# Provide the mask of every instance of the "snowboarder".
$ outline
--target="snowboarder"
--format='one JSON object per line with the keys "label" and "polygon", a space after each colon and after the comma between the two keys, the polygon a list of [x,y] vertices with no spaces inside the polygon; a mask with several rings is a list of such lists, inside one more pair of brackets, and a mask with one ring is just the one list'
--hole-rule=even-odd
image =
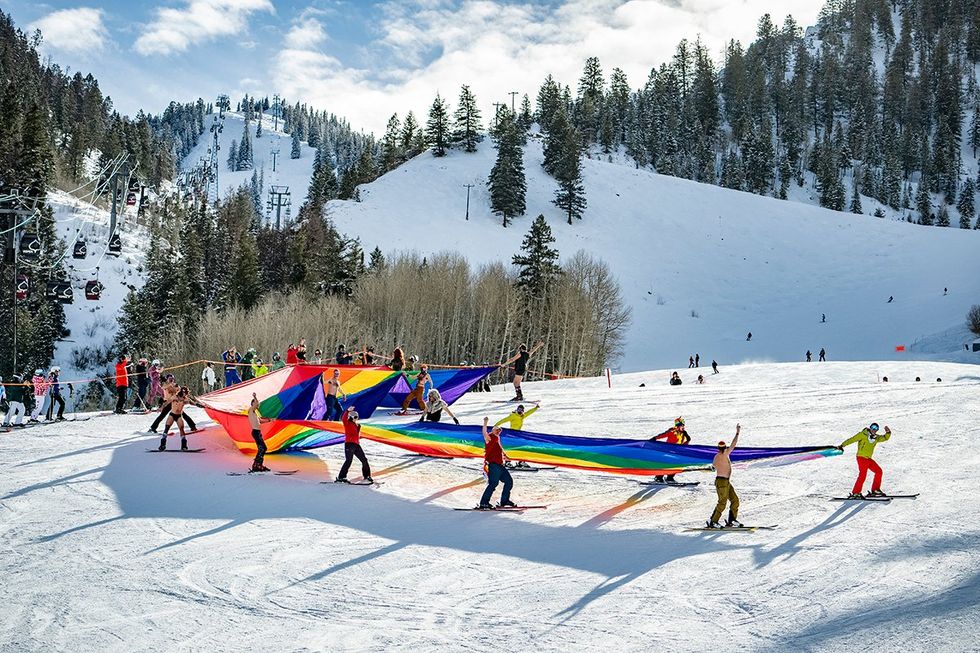
{"label": "snowboarder", "polygon": [[163,389],[161,376],[162,374],[162,362],[155,358],[152,362],[148,373],[150,381],[150,391],[147,400],[147,407],[155,405],[160,406],[163,402]]}
{"label": "snowboarder", "polygon": [[714,456],[713,465],[716,471],[715,487],[718,498],[717,504],[707,523],[708,529],[721,528],[719,521],[726,505],[729,504],[729,513],[725,528],[738,528],[743,525],[737,520],[739,505],[739,499],[730,482],[732,470],[730,456],[731,452],[737,445],[740,433],[740,424],[737,424],[735,436],[729,446],[723,441],[718,442],[718,453]]}
{"label": "snowboarder", "polygon": [[124,408],[127,397],[129,385],[129,374],[130,362],[128,359],[127,352],[121,353],[115,366],[115,381],[117,393],[117,400],[114,412],[117,414],[125,414]]}
{"label": "snowboarder", "polygon": [[711,365],[713,370],[713,374],[717,374],[719,373],[718,369],[718,365],[717,362],[713,359]]}
{"label": "snowboarder", "polygon": [[321,379],[325,379],[322,384],[327,407],[325,420],[330,421],[337,421],[341,416],[344,411],[338,398],[342,397],[346,398],[346,394],[342,391],[340,380],[341,373],[339,369],[334,369],[331,377],[327,380],[325,374],[321,375]]}
{"label": "snowboarder", "polygon": [[343,412],[341,418],[345,433],[345,442],[344,446],[345,460],[335,481],[339,483],[348,483],[347,474],[355,456],[362,464],[362,475],[365,483],[371,484],[373,482],[368,461],[360,444],[360,425],[358,421],[359,417],[356,409],[350,407]]}
{"label": "snowboarder", "polygon": [[886,496],[881,490],[881,484],[883,472],[880,466],[872,459],[875,448],[878,443],[890,440],[891,433],[890,429],[886,424],[883,435],[878,435],[879,427],[878,423],[872,423],[866,428],[840,444],[837,449],[841,451],[850,444],[857,443],[858,447],[856,460],[859,472],[851,493],[848,498],[853,499],[861,499],[863,487],[868,471],[874,474],[871,491],[867,495],[871,497],[882,497]]}
{"label": "snowboarder", "polygon": [[523,401],[524,399],[521,387],[521,383],[526,372],[529,359],[536,351],[544,345],[544,341],[539,341],[529,352],[526,344],[521,343],[518,352],[515,356],[503,363],[503,367],[514,363],[513,383],[515,388],[515,396],[511,401]]}
{"label": "snowboarder", "polygon": [[682,381],[677,372],[676,371],[672,373],[668,383],[672,386],[677,386],[682,385]]}
{"label": "snowboarder", "polygon": [[695,365],[693,356],[690,356],[689,359],[689,369],[694,368]]}
{"label": "snowboarder", "polygon": [[242,362],[243,359],[234,346],[230,346],[226,351],[222,353],[221,357],[224,362],[225,383],[225,387],[229,387],[242,382],[238,369],[238,365]]}
{"label": "snowboarder", "polygon": [[251,428],[251,434],[257,446],[257,452],[251,468],[251,472],[260,472],[271,471],[264,464],[264,456],[267,450],[267,446],[264,441],[261,431],[261,415],[259,411],[259,402],[255,393],[253,393],[248,412],[248,417]]}
{"label": "snowboarder", "polygon": [[51,368],[48,381],[49,385],[49,400],[46,417],[47,421],[52,421],[55,403],[58,405],[57,421],[64,421],[65,402],[61,392],[61,385],[59,381],[60,367],[55,366]]}
{"label": "snowboarder", "polygon": [[337,351],[335,356],[337,364],[344,365],[350,365],[352,362],[352,357],[347,353],[345,349],[345,345],[340,344]]}
{"label": "snowboarder", "polygon": [[[662,440],[669,444],[675,444],[686,445],[691,442],[691,436],[686,432],[685,423],[683,417],[676,418],[672,427],[658,435],[650,438],[650,441],[657,441]],[[664,482],[672,484],[676,482],[675,479],[676,474],[658,475],[654,477],[655,481],[660,482]]]}
{"label": "snowboarder", "polygon": [[[160,424],[172,410],[172,405],[180,389],[176,384],[174,376],[171,373],[166,379],[162,389],[163,401],[160,411],[150,427],[149,431],[155,434]],[[193,419],[188,414],[183,414],[183,422],[189,426],[192,432],[197,431],[196,425]]]}
{"label": "snowboarder", "polygon": [[695,368],[698,368],[699,366],[700,361],[700,357],[699,353],[696,353],[694,359],[694,364]]}
{"label": "snowboarder", "polygon": [[432,383],[431,378],[428,372],[428,366],[424,364],[421,367],[416,379],[416,384],[403,401],[401,411],[397,412],[396,415],[406,415],[413,398],[424,413],[426,409],[425,396],[425,386]]}
{"label": "snowboarder", "polygon": [[477,509],[482,510],[494,510],[490,502],[497,486],[502,480],[503,488],[499,507],[517,507],[510,499],[510,493],[513,486],[513,480],[509,472],[504,465],[505,461],[509,460],[503,451],[500,441],[501,428],[497,427],[488,428],[489,418],[484,417],[482,430],[485,442],[485,472],[487,476],[488,482]]}
{"label": "snowboarder", "polygon": [[824,348],[821,348],[819,355],[818,362],[826,362],[826,353]]}
{"label": "snowboarder", "polygon": [[44,406],[47,397],[48,389],[48,384],[42,369],[36,369],[31,381],[33,388],[34,405],[29,419],[36,422],[40,421],[40,414]]}
{"label": "snowboarder", "polygon": [[25,413],[25,405],[24,401],[27,393],[27,385],[23,383],[22,376],[14,374],[12,378],[12,383],[7,391],[8,411],[3,422],[3,426],[14,426],[19,427],[23,426],[23,421]]}
{"label": "snowboarder", "polygon": [[434,388],[429,391],[427,396],[428,400],[421,416],[419,422],[429,421],[436,422],[440,422],[443,410],[453,419],[455,425],[459,425],[459,421],[449,408],[448,404],[442,399],[438,390]]}
{"label": "snowboarder", "polygon": [[806,350],[805,356],[806,362],[812,362],[812,354],[810,350]]}
{"label": "snowboarder", "polygon": [[751,341],[752,337],[752,333],[750,332],[748,332],[747,336],[746,341]]}
{"label": "snowboarder", "polygon": [[188,386],[183,386],[178,389],[169,406],[170,410],[158,450],[165,451],[170,428],[176,423],[181,437],[181,451],[186,451],[188,448],[184,426],[185,422],[184,410],[187,404],[193,402]]}
{"label": "snowboarder", "polygon": [[216,378],[212,362],[207,362],[202,372],[201,378],[202,382],[202,386],[205,393],[209,393],[215,389],[216,382]]}

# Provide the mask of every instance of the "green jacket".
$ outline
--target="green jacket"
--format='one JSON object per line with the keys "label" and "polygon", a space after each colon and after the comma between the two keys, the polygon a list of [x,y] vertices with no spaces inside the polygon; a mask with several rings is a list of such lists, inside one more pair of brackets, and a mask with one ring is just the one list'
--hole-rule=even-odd
{"label": "green jacket", "polygon": [[514,412],[494,424],[494,427],[500,426],[507,423],[512,430],[521,430],[525,419],[535,412],[538,408],[536,405],[534,408],[525,411],[522,415]]}
{"label": "green jacket", "polygon": [[854,443],[858,443],[857,457],[872,459],[876,445],[880,443],[889,440],[891,434],[887,432],[872,438],[871,433],[867,428],[841,443],[840,447],[843,448]]}

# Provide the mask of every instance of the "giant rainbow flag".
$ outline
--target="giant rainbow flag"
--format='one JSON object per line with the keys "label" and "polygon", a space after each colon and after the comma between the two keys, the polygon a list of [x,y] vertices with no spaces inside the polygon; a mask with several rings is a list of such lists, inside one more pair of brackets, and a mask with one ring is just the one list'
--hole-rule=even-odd
{"label": "giant rainbow flag", "polygon": [[[443,400],[450,405],[456,401],[479,381],[498,369],[498,366],[453,368],[443,369],[430,369],[429,373],[434,387],[438,389]],[[405,398],[417,384],[418,371],[407,371],[402,374],[381,404],[382,407],[400,407]]]}

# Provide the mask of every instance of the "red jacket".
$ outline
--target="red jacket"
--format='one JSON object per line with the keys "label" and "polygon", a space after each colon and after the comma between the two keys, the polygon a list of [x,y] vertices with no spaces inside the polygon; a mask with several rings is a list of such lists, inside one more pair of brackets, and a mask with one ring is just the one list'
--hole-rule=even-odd
{"label": "red jacket", "polygon": [[653,440],[664,440],[668,443],[673,444],[687,444],[690,440],[690,436],[683,430],[677,427],[673,427],[654,437]]}
{"label": "red jacket", "polygon": [[128,359],[123,359],[125,360],[116,363],[115,368],[115,378],[117,387],[128,387],[128,366],[129,362]]}
{"label": "red jacket", "polygon": [[485,462],[490,463],[503,464],[503,453],[499,437],[491,434],[489,440],[485,445]]}
{"label": "red jacket", "polygon": [[297,347],[289,347],[286,351],[286,365],[293,365],[298,364],[297,351]]}
{"label": "red jacket", "polygon": [[350,443],[359,444],[360,434],[360,425],[357,423],[349,419],[349,408],[342,413],[342,421],[345,433],[345,443]]}

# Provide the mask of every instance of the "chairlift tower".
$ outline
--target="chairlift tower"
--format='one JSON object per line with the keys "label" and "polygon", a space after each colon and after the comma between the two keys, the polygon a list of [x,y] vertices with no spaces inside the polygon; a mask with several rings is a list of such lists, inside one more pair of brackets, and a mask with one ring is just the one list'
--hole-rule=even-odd
{"label": "chairlift tower", "polygon": [[286,218],[290,217],[291,195],[288,186],[283,186],[273,185],[270,189],[266,207],[268,216],[271,221],[273,211],[275,214],[275,227],[277,230],[281,229],[282,221],[282,210],[286,208]]}

